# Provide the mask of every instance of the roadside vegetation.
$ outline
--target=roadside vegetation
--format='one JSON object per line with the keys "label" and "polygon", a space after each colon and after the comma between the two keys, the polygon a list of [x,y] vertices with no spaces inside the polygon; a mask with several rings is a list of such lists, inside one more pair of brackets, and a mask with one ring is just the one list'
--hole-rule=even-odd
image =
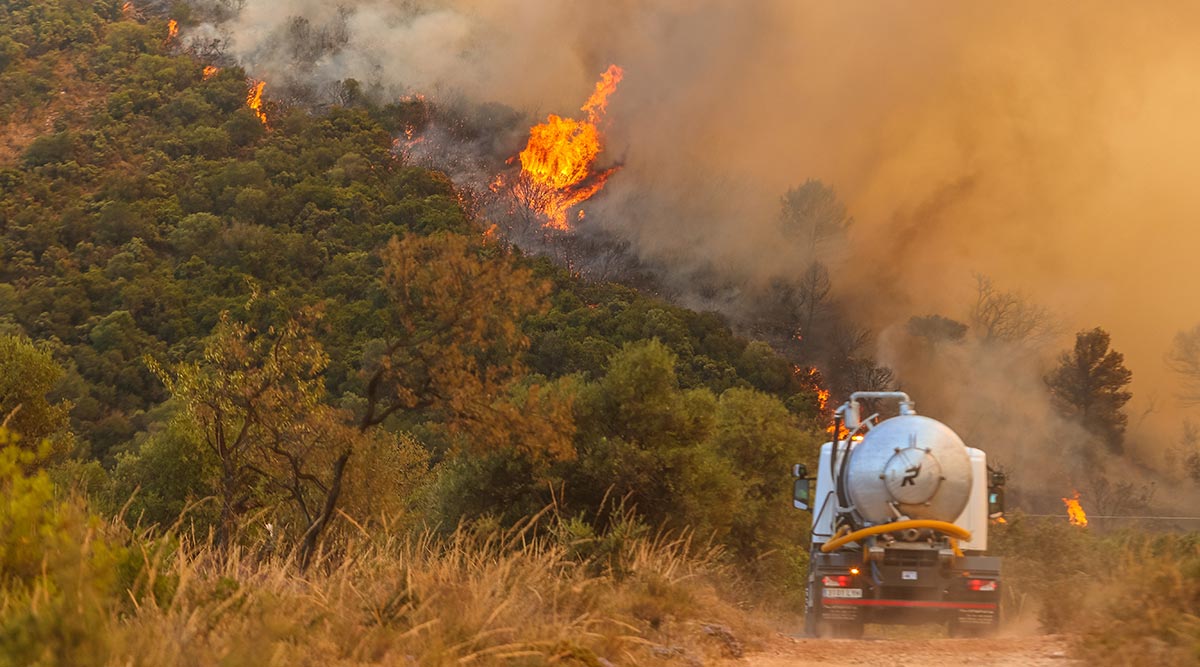
{"label": "roadside vegetation", "polygon": [[1135,528],[1105,532],[1070,525],[1060,519],[1027,517],[1016,513],[1007,525],[994,527],[997,553],[1005,558],[1005,610],[1010,622],[1018,623],[1034,617],[1040,631],[1071,635],[1076,655],[1092,664],[1143,666],[1164,665],[1194,665],[1200,658],[1200,536],[1196,533],[1153,533]]}

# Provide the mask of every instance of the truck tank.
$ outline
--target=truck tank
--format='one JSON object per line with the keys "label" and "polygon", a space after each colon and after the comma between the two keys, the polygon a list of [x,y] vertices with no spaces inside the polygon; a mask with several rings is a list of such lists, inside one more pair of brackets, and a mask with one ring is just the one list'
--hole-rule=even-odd
{"label": "truck tank", "polygon": [[953,521],[962,514],[970,496],[973,482],[971,461],[966,445],[954,431],[937,420],[914,414],[894,417],[884,421],[868,432],[854,448],[846,463],[845,486],[858,514],[869,523],[879,523],[896,519],[903,515],[913,519]]}

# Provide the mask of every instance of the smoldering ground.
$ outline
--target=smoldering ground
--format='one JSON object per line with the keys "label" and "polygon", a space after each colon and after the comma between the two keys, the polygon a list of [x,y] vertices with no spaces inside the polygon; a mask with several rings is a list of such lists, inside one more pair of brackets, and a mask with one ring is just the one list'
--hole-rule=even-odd
{"label": "smoldering ground", "polygon": [[[1200,191],[1190,183],[1200,164],[1200,79],[1193,75],[1200,52],[1200,7],[1193,3],[877,2],[855,4],[778,1],[638,0],[598,3],[527,2],[519,0],[354,0],[335,4],[314,0],[197,0],[198,15],[217,18],[192,28],[192,37],[225,40],[226,51],[258,79],[317,88],[352,78],[385,97],[419,92],[432,98],[498,103],[525,114],[529,121],[576,110],[608,63],[619,63],[627,73],[608,110],[606,154],[625,165],[588,209],[587,227],[610,236],[661,273],[667,289],[691,305],[733,308],[757,286],[800,272],[812,258],[796,248],[779,224],[779,197],[811,176],[834,188],[855,219],[845,243],[824,251],[842,307],[877,331],[894,330],[915,314],[961,315],[973,297],[972,275],[979,272],[1049,308],[1061,331],[1030,364],[1032,379],[1077,330],[1103,325],[1135,374],[1131,448],[1174,438],[1165,424],[1178,416],[1177,381],[1162,361],[1173,334],[1200,321],[1200,283],[1190,257],[1200,241]],[[696,274],[716,270],[723,278],[716,291],[688,292]],[[1033,381],[1023,399],[1044,405],[1044,394]],[[923,369],[908,368],[900,383],[919,384]]]}

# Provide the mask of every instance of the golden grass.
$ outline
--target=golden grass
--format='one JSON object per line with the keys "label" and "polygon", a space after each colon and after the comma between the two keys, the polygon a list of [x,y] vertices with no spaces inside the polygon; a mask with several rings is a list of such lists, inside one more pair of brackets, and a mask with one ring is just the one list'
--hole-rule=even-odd
{"label": "golden grass", "polygon": [[121,604],[111,604],[90,628],[103,647],[72,653],[75,663],[129,667],[191,666],[460,665],[550,665],[685,664],[740,653],[741,642],[763,636],[766,627],[722,598],[717,587],[726,577],[716,550],[696,547],[686,536],[638,537],[620,545],[621,572],[579,558],[579,544],[564,544],[553,530],[537,531],[537,519],[511,530],[476,531],[464,526],[447,535],[428,530],[413,534],[384,532],[347,540],[325,566],[301,575],[291,559],[238,548],[223,550],[201,543],[178,547],[170,540],[159,540],[142,554],[143,568]]}

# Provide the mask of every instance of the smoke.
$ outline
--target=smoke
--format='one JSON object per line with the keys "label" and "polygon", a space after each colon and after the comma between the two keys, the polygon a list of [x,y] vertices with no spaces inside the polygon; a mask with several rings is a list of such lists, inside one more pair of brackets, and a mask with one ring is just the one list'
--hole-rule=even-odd
{"label": "smoke", "polygon": [[[973,296],[972,273],[982,273],[1054,311],[1065,335],[1054,347],[1065,350],[1074,331],[1099,325],[1108,329],[1135,377],[1131,424],[1151,405],[1164,417],[1174,410],[1175,381],[1162,359],[1174,334],[1200,321],[1200,283],[1190,259],[1200,240],[1200,190],[1191,182],[1200,169],[1200,77],[1200,6],[1189,2],[1107,3],[885,1],[866,3],[693,0],[620,0],[587,4],[514,0],[362,0],[328,3],[318,0],[204,0],[203,9],[224,9],[223,19],[192,30],[197,39],[227,39],[227,50],[257,78],[320,88],[351,77],[378,93],[499,103],[536,118],[575,111],[610,62],[627,72],[607,111],[608,156],[625,165],[588,209],[587,225],[628,244],[642,262],[665,269],[684,299],[702,305],[706,297],[686,290],[696,271],[716,269],[736,287],[722,297],[727,304],[743,293],[736,288],[799,273],[810,258],[798,253],[779,225],[780,195],[811,176],[834,188],[855,218],[846,247],[833,267],[834,287],[855,318],[882,332],[920,314],[961,314]],[[922,369],[909,369],[903,383],[917,381]],[[1032,380],[1029,401],[1045,399]]]}

